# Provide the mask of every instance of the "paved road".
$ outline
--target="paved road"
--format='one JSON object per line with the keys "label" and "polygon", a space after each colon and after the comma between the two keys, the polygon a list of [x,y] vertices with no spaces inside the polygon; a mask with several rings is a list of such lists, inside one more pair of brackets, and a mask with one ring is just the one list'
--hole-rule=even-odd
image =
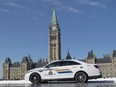
{"label": "paved road", "polygon": [[99,83],[101,84],[97,83],[93,83],[81,84],[72,83],[68,83],[66,84],[44,84],[32,86],[33,87],[116,87],[116,84],[103,84]]}
{"label": "paved road", "polygon": [[98,82],[89,81],[88,83],[81,84],[73,82],[49,82],[45,84],[32,85],[26,84],[22,84],[18,85],[14,84],[16,85],[10,84],[12,85],[8,84],[10,85],[0,85],[0,87],[116,87],[116,83],[110,82],[106,81],[108,82],[100,82],[102,81]]}

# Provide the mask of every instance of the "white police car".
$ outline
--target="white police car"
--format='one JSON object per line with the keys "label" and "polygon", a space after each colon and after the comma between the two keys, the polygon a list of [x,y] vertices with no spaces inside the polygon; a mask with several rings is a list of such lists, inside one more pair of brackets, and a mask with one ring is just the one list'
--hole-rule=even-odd
{"label": "white police car", "polygon": [[25,74],[25,80],[31,81],[33,84],[37,84],[45,81],[60,80],[74,80],[79,83],[84,83],[88,81],[88,79],[95,79],[101,77],[101,72],[98,66],[99,65],[93,64],[89,64],[81,61],[75,60],[60,60],[52,62],[41,68],[38,68],[30,70]]}

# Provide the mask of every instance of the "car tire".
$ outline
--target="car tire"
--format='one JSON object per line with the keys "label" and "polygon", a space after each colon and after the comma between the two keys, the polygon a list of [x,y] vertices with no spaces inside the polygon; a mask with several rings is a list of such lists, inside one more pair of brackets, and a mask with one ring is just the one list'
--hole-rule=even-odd
{"label": "car tire", "polygon": [[75,81],[78,83],[84,83],[88,81],[88,77],[86,73],[84,72],[77,72],[75,75]]}
{"label": "car tire", "polygon": [[29,78],[29,79],[32,83],[33,84],[37,84],[41,82],[41,78],[39,74],[37,73],[32,73]]}

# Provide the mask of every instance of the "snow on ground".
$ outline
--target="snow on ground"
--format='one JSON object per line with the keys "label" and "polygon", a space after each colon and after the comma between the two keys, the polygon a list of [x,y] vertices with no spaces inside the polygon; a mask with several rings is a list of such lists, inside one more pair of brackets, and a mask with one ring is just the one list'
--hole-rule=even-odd
{"label": "snow on ground", "polygon": [[108,82],[112,81],[112,82],[116,83],[116,77],[112,77],[114,78],[102,78],[90,80],[91,81],[97,81],[95,82],[100,81],[98,82],[103,81],[107,82],[108,80]]}
{"label": "snow on ground", "polygon": [[[3,84],[31,84],[31,82],[30,81],[20,80],[2,80],[4,81],[0,81],[0,85]],[[116,78],[101,78],[97,79],[89,80],[91,82],[97,82],[95,83],[100,82],[104,82],[102,83],[107,82],[111,82],[116,83]]]}
{"label": "snow on ground", "polygon": [[0,84],[31,84],[31,82],[30,81],[20,80],[2,80],[4,81],[0,81]]}

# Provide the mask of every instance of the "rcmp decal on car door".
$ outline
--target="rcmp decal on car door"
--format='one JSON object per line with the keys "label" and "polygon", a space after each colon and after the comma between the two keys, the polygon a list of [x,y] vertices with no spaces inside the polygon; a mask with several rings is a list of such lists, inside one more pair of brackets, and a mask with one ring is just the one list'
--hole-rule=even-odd
{"label": "rcmp decal on car door", "polygon": [[48,73],[48,75],[53,75],[53,73],[51,69]]}

